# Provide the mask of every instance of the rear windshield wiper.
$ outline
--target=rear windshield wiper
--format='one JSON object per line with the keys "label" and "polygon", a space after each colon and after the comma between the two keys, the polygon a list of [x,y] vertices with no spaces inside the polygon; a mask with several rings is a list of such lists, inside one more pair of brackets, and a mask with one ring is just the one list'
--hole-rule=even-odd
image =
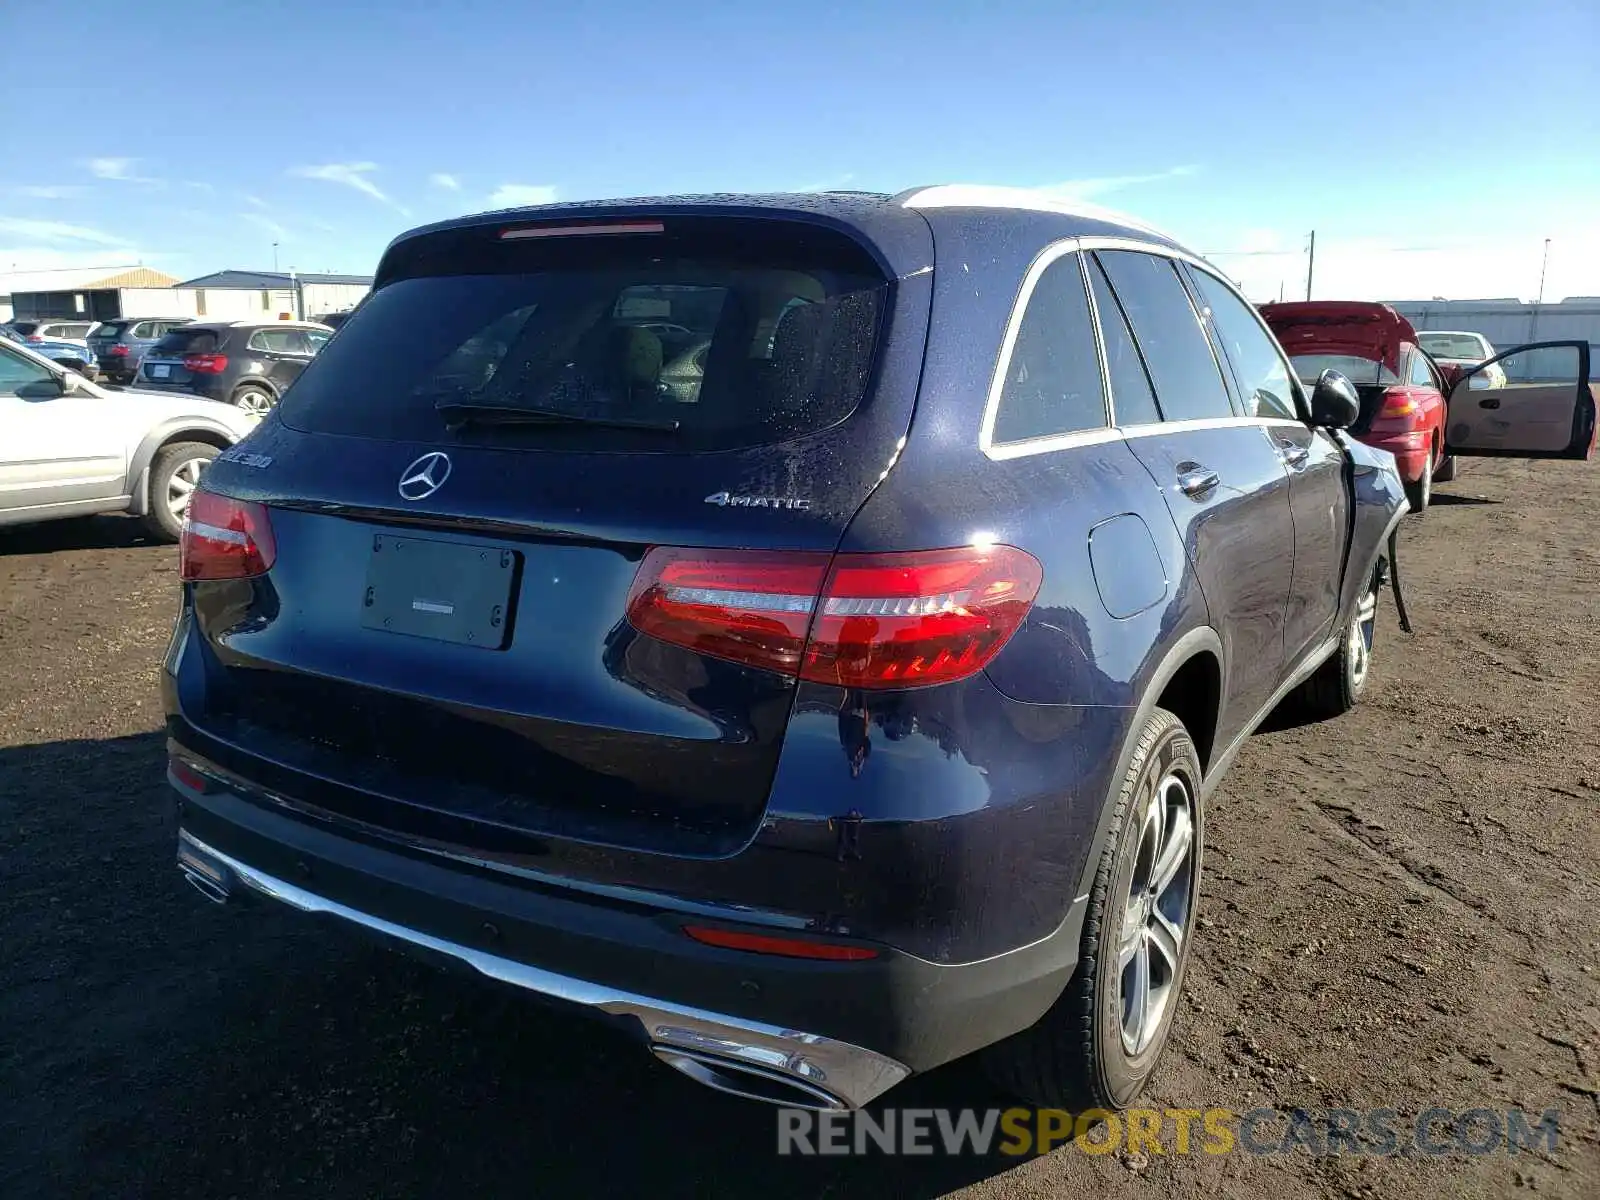
{"label": "rear windshield wiper", "polygon": [[435,406],[452,430],[467,426],[580,425],[676,433],[681,423],[675,419],[636,418],[619,416],[613,417],[548,410],[465,403],[446,403]]}

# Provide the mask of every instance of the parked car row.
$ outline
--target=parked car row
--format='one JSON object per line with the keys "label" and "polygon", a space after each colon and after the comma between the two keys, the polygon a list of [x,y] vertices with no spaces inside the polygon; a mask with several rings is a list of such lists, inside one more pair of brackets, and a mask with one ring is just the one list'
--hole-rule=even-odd
{"label": "parked car row", "polygon": [[348,922],[618,1023],[665,1063],[706,1086],[770,1102],[830,1109],[866,1104],[909,1075],[978,1052],[1010,1092],[1071,1111],[1127,1106],[1143,1088],[1166,1046],[1196,934],[1206,807],[1250,732],[1288,696],[1320,718],[1347,711],[1368,690],[1395,531],[1408,507],[1400,464],[1471,456],[1587,459],[1596,435],[1585,342],[1515,348],[1564,366],[1538,383],[1488,384],[1490,365],[1440,371],[1405,326],[1370,306],[1255,309],[1205,261],[1150,227],[1011,191],[936,186],[903,194],[646,200],[496,213],[423,227],[390,244],[369,297],[240,448],[214,460],[191,504],[181,546],[182,605],[162,675],[181,871],[211,901],[254,895]]}
{"label": "parked car row", "polygon": [[161,391],[180,391],[233,404],[257,416],[268,411],[333,333],[333,327],[317,322],[283,321],[208,321],[175,317],[150,318],[128,317],[101,322],[19,321],[0,326],[3,335],[88,378]]}

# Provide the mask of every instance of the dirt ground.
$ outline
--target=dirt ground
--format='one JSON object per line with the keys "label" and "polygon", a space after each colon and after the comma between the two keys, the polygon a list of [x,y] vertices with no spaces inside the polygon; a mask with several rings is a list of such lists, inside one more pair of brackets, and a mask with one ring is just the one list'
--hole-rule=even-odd
{"label": "dirt ground", "polygon": [[[165,807],[155,674],[176,602],[175,551],[142,543],[132,521],[108,519],[0,533],[0,1196],[392,1197],[581,1195],[726,1196],[1220,1196],[1259,1200],[1320,1196],[1600,1196],[1600,648],[1600,467],[1489,462],[1468,468],[1402,536],[1402,564],[1416,635],[1402,636],[1385,601],[1373,687],[1358,712],[1331,723],[1260,733],[1244,751],[1208,818],[1201,934],[1173,1044],[1149,1094],[1159,1107],[1454,1108],[1560,1109],[1561,1137],[1555,1154],[1374,1158],[1086,1155],[1072,1146],[1032,1160],[777,1160],[774,1113],[702,1090],[666,1071],[617,1034],[275,911],[210,907],[178,880]],[[961,1063],[892,1092],[898,1107],[1004,1103]]]}

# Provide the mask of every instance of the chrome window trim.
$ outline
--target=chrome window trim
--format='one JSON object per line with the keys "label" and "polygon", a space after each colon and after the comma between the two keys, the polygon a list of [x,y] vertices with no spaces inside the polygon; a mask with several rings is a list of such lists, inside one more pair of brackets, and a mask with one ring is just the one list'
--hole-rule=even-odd
{"label": "chrome window trim", "polygon": [[[1107,236],[1079,236],[1060,239],[1044,247],[1030,265],[1011,308],[979,428],[978,449],[991,461],[1001,461],[1124,439],[1205,429],[1286,427],[1305,430],[1308,422],[1280,417],[1232,416],[1149,422],[1124,426],[1115,424],[1115,399],[1110,390],[1108,365],[1098,310],[1084,264],[1080,262],[1080,277],[1088,294],[1108,419],[1112,423],[1108,427],[995,445],[992,435],[1000,398],[1026,306],[1043,271],[1066,255],[1104,249],[1140,252],[1185,262],[1220,280],[1251,311],[1281,354],[1282,348],[1253,305],[1206,261],[1177,247],[1131,238]],[[1291,380],[1298,386],[1299,380],[1286,360]]]}
{"label": "chrome window trim", "polygon": [[1193,269],[1200,271],[1219,283],[1231,294],[1242,303],[1277,350],[1296,395],[1297,406],[1303,421],[1309,421],[1309,397],[1285,351],[1255,305],[1251,303],[1238,288],[1215,268],[1204,260],[1194,256],[1186,256],[1185,259]]}
{"label": "chrome window trim", "polygon": [[[993,460],[1004,460],[1076,445],[1086,445],[1113,440],[1115,432],[1106,377],[1103,347],[1099,346],[1098,327],[1092,326],[1100,368],[1103,425],[1092,429],[1077,430],[996,444],[993,436],[1001,399],[1023,319],[1039,282],[1045,272],[1065,258],[1078,252],[1078,238],[1065,238],[1049,244],[1035,256],[1023,278],[1011,307],[980,423],[978,443],[980,451]],[[1093,298],[1082,262],[1077,264],[1092,321]]]}

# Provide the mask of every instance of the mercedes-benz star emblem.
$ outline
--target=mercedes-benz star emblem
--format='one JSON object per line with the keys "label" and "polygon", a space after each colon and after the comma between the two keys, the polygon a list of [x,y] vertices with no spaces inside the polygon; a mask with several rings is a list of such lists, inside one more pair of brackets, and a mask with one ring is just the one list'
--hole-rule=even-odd
{"label": "mercedes-benz star emblem", "polygon": [[417,458],[402,473],[398,488],[401,498],[413,501],[423,499],[435,493],[447,480],[452,469],[449,456],[442,452],[433,452]]}

